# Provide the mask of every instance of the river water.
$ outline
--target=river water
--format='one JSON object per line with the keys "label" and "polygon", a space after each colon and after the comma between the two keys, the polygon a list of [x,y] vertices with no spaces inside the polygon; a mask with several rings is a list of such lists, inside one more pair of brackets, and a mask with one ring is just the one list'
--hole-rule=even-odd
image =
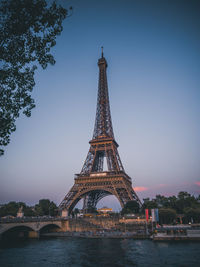
{"label": "river water", "polygon": [[3,244],[0,249],[0,267],[15,266],[19,267],[40,266],[46,266],[50,267],[55,266],[96,267],[100,266],[105,267],[114,267],[123,266],[127,267],[131,266],[154,266],[195,267],[200,266],[200,242],[155,242],[148,240],[118,239],[106,239],[68,238],[54,238],[50,239],[28,240],[15,243]]}

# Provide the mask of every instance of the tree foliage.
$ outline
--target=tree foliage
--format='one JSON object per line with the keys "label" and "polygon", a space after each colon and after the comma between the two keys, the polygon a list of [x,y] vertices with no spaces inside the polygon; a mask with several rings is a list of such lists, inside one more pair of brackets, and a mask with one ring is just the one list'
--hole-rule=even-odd
{"label": "tree foliage", "polygon": [[152,199],[148,198],[144,199],[143,208],[142,206],[143,211],[146,209],[158,208],[159,210],[159,215],[161,224],[162,223],[173,222],[174,218],[174,213],[183,215],[183,221],[188,223],[189,222],[193,221],[194,222],[200,222],[200,196],[196,197],[187,192],[182,191],[180,192],[179,192],[177,197],[175,196],[166,197],[161,195],[156,195],[156,197]]}
{"label": "tree foliage", "polygon": [[184,211],[184,215],[183,219],[184,223],[188,223],[190,222],[195,223],[199,223],[200,221],[200,205],[199,207],[193,208],[185,208]]}
{"label": "tree foliage", "polygon": [[6,204],[0,206],[0,217],[2,217],[10,215],[16,217],[18,211],[20,207],[23,207],[23,212],[25,217],[36,216],[48,216],[48,215],[52,216],[56,216],[58,212],[58,210],[56,204],[48,199],[43,199],[39,200],[39,203],[32,207],[29,206],[22,202],[16,202],[12,201]]}
{"label": "tree foliage", "polygon": [[176,214],[177,215],[175,210],[168,208],[160,208],[159,211],[159,222],[162,224],[170,224],[174,222],[175,222],[176,218]]}
{"label": "tree foliage", "polygon": [[175,196],[166,197],[161,195],[156,195],[156,198],[155,198],[151,200],[148,198],[144,199],[143,208],[143,209],[147,208],[151,209],[152,208],[170,208],[176,210],[176,212],[180,214],[183,213],[185,208],[200,206],[199,197],[196,197],[196,198],[187,192],[180,191],[182,192],[179,192],[177,197]]}
{"label": "tree foliage", "polygon": [[48,199],[42,199],[38,201],[40,202],[39,203],[35,205],[35,212],[37,216],[46,216],[48,215],[53,216],[57,215],[57,208],[56,204],[52,201],[51,201]]}
{"label": "tree foliage", "polygon": [[2,0],[0,3],[0,33],[0,75],[1,79],[0,84],[0,156],[4,152],[3,147],[7,145],[10,141],[10,135],[16,128],[15,123],[21,112],[22,113],[29,117],[31,115],[31,111],[35,106],[31,93],[35,84],[34,76],[37,65],[41,65],[44,70],[49,64],[55,64],[55,59],[50,53],[51,48],[56,45],[56,36],[60,34],[62,30],[62,23],[67,14],[67,10],[53,2],[52,4],[48,6],[46,0]]}
{"label": "tree foliage", "polygon": [[28,206],[23,202],[18,202],[12,201],[8,203],[1,206],[0,209],[0,217],[8,216],[11,215],[9,216],[14,216],[14,217],[16,216],[19,209],[21,207],[23,208],[24,216],[34,216],[34,212],[32,208]]}
{"label": "tree foliage", "polygon": [[13,201],[8,203],[4,205],[2,205],[2,207],[0,209],[0,217],[11,215],[12,216],[16,216],[17,212],[19,208],[19,207],[18,203],[17,203]]}
{"label": "tree foliage", "polygon": [[128,201],[125,205],[121,212],[122,215],[127,214],[138,213],[139,211],[139,205],[137,201],[131,200],[133,201]]}
{"label": "tree foliage", "polygon": [[158,206],[158,205],[154,199],[152,200],[149,199],[151,198],[147,198],[143,199],[144,202],[143,203],[142,210],[144,211],[146,209],[151,209],[159,207]]}

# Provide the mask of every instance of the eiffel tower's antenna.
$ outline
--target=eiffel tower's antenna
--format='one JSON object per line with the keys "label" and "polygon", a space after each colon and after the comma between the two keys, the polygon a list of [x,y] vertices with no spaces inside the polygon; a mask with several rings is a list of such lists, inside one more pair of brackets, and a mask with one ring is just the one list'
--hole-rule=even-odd
{"label": "eiffel tower's antenna", "polygon": [[103,46],[101,46],[101,56],[103,59]]}

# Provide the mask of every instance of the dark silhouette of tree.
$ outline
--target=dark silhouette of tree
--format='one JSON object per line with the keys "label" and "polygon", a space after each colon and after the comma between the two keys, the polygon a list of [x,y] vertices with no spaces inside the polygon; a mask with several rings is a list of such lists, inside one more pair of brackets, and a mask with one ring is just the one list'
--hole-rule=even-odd
{"label": "dark silhouette of tree", "polygon": [[168,197],[168,207],[172,208],[173,209],[177,210],[177,197],[175,196],[172,196]]}
{"label": "dark silhouette of tree", "polygon": [[39,203],[35,205],[35,211],[36,215],[41,216],[46,216],[48,215],[53,216],[57,215],[57,208],[56,204],[52,201],[51,201],[48,199],[43,199],[39,200]]}
{"label": "dark silhouette of tree", "polygon": [[0,156],[4,153],[3,147],[7,145],[10,141],[10,136],[12,132],[16,130],[16,120],[19,116],[22,113],[29,117],[31,116],[31,111],[35,106],[31,93],[35,84],[34,78],[34,74],[37,67],[36,65],[40,65],[44,69],[50,64],[55,64],[55,59],[50,53],[51,48],[56,45],[56,36],[60,34],[62,30],[62,23],[67,15],[67,10],[54,2],[49,6],[45,0],[2,0],[0,3],[0,58]]}
{"label": "dark silhouette of tree", "polygon": [[149,209],[158,208],[158,204],[156,203],[155,199],[150,200],[150,198],[146,198],[142,200],[144,201],[142,207],[143,213],[145,209]]}
{"label": "dark silhouette of tree", "polygon": [[139,212],[139,205],[137,201],[131,200],[133,201],[128,201],[125,205],[121,212],[122,215],[126,214],[137,213]]}
{"label": "dark silhouette of tree", "polygon": [[195,199],[195,197],[190,195],[189,193],[185,192],[181,192],[183,191],[179,192],[178,197],[176,203],[176,209],[178,213],[184,213],[184,209],[187,208],[191,208],[196,206],[197,204],[197,199]]}
{"label": "dark silhouette of tree", "polygon": [[18,202],[12,201],[6,204],[0,206],[0,217],[9,216],[7,215],[16,216],[18,211],[21,206],[23,209],[24,216],[28,217],[31,216],[48,216],[48,215],[52,216],[56,216],[58,212],[58,209],[56,204],[48,199],[41,199],[38,204],[37,204],[33,207],[27,205],[23,202]]}
{"label": "dark silhouette of tree", "polygon": [[160,208],[159,211],[159,222],[162,224],[170,224],[174,222],[175,222],[176,218],[176,214],[177,215],[175,210],[167,208]]}
{"label": "dark silhouette of tree", "polygon": [[143,199],[143,203],[142,210],[149,209],[158,208],[159,210],[159,215],[161,224],[162,223],[171,223],[175,221],[176,215],[177,214],[182,215],[184,224],[185,223],[192,222],[200,222],[200,196],[196,197],[187,192],[186,192],[180,191],[182,192],[179,192],[177,197],[175,196],[166,197],[161,195],[156,195],[156,198],[150,200],[150,198]]}
{"label": "dark silhouette of tree", "polygon": [[35,215],[34,207],[30,207],[26,205],[23,207],[24,216],[27,217],[34,217]]}
{"label": "dark silhouette of tree", "polygon": [[0,217],[2,217],[10,215],[12,216],[16,216],[18,211],[20,207],[23,207],[24,216],[34,216],[34,212],[32,208],[28,206],[23,202],[18,202],[12,201],[8,203],[1,206],[0,211]]}
{"label": "dark silhouette of tree", "polygon": [[200,206],[199,208],[195,207],[197,208],[193,208],[189,207],[191,208],[185,208],[184,211],[184,217],[183,219],[184,223],[188,223],[190,222],[195,223],[199,223],[200,221]]}
{"label": "dark silhouette of tree", "polygon": [[169,207],[169,199],[167,197],[160,195],[156,195],[156,197],[155,202],[156,202],[158,207],[167,207],[165,208]]}
{"label": "dark silhouette of tree", "polygon": [[17,214],[17,212],[19,208],[19,204],[16,202],[12,201],[4,205],[0,208],[0,217],[11,215],[12,216],[16,216]]}

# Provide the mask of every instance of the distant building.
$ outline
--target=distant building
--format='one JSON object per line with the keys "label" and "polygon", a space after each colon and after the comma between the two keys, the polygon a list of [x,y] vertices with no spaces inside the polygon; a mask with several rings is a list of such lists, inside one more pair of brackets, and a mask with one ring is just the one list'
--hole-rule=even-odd
{"label": "distant building", "polygon": [[101,208],[96,211],[99,213],[105,213],[103,214],[108,213],[112,213],[112,208],[104,207]]}

